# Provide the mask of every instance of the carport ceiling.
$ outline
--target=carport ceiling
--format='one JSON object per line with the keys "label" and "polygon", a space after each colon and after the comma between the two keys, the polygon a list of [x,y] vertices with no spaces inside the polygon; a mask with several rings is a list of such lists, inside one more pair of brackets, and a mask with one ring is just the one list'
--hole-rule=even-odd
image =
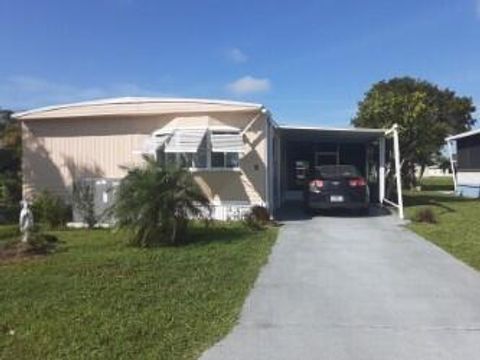
{"label": "carport ceiling", "polygon": [[372,142],[385,135],[385,131],[382,129],[364,129],[366,128],[356,129],[353,128],[349,129],[325,128],[291,126],[279,126],[278,129],[282,137],[282,139],[290,141],[311,141],[320,142],[365,143]]}

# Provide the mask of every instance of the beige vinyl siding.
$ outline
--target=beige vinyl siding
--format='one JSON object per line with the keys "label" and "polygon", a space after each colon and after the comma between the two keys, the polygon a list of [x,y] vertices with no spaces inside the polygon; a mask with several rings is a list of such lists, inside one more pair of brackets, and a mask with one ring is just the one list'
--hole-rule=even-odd
{"label": "beige vinyl siding", "polygon": [[[66,197],[70,196],[72,181],[76,178],[88,177],[121,178],[126,174],[120,166],[130,166],[142,164],[142,158],[136,151],[141,149],[145,140],[157,129],[170,126],[175,119],[182,118],[181,122],[191,126],[199,116],[208,116],[208,126],[229,126],[242,129],[250,125],[244,136],[245,142],[245,151],[240,160],[240,171],[208,171],[194,173],[194,177],[209,198],[215,203],[236,202],[261,203],[265,201],[265,178],[266,174],[265,155],[266,151],[265,124],[265,116],[258,109],[247,112],[184,113],[143,116],[105,116],[39,119],[22,121],[23,133],[23,160],[24,194],[26,198],[31,198],[35,192],[46,189]],[[250,122],[256,118],[255,123]]]}

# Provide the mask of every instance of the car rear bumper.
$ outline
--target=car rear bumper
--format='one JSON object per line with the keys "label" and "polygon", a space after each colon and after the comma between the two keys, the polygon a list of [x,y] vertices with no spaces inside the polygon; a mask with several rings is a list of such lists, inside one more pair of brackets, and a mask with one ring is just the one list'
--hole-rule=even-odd
{"label": "car rear bumper", "polygon": [[[368,192],[366,189],[365,191],[345,192],[330,192],[312,193],[308,193],[305,200],[305,204],[308,208],[315,209],[345,208],[346,209],[363,209],[368,208],[369,204]],[[343,199],[343,201],[331,202],[332,196],[341,196]]]}
{"label": "car rear bumper", "polygon": [[318,201],[309,201],[307,205],[309,207],[308,208],[321,210],[322,209],[331,209],[335,208],[344,209],[366,209],[370,206],[368,202],[349,202],[337,203],[333,203]]}

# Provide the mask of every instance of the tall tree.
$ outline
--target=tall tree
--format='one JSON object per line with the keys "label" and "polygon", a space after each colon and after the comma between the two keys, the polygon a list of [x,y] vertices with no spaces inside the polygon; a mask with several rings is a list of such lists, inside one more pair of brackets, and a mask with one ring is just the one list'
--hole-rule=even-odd
{"label": "tall tree", "polygon": [[452,134],[469,130],[475,123],[473,116],[475,109],[471,98],[459,96],[452,90],[444,89],[426,81],[407,77],[402,77],[379,82],[373,85],[359,104],[356,116],[352,120],[352,124],[357,127],[388,128],[396,122],[399,126],[400,144],[402,156],[402,173],[405,187],[411,187],[416,185],[415,166],[420,166],[423,170],[431,161],[433,156],[439,153],[446,136]]}

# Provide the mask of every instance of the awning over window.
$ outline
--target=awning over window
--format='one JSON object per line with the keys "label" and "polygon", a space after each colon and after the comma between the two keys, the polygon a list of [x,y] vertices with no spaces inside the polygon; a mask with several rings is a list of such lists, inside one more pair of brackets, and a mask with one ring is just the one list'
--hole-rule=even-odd
{"label": "awning over window", "polygon": [[243,152],[244,146],[242,136],[241,134],[230,134],[212,133],[211,138],[212,152],[235,152],[239,153]]}
{"label": "awning over window", "polygon": [[165,148],[165,153],[196,153],[206,133],[206,129],[184,129],[186,130],[176,129],[173,134]]}

